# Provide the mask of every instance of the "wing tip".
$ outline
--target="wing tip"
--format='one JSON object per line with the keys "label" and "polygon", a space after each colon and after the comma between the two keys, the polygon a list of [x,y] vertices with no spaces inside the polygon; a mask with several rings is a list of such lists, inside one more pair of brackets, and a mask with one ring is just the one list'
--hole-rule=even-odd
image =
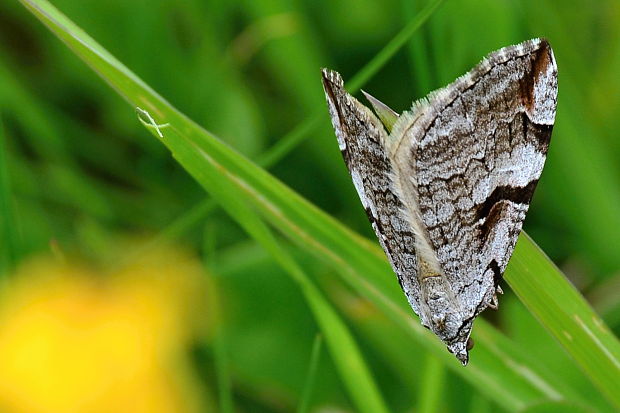
{"label": "wing tip", "polygon": [[333,70],[326,68],[321,69],[322,80],[324,87],[328,87],[328,85],[332,85],[337,87],[341,89],[344,85],[343,79],[339,73]]}
{"label": "wing tip", "polygon": [[460,361],[463,366],[467,365],[469,361],[469,353],[470,345],[469,347],[470,339],[465,342],[461,341],[454,342],[448,345],[449,352],[453,353],[458,360]]}
{"label": "wing tip", "polygon": [[530,120],[538,124],[553,126],[555,119],[555,115],[557,100],[557,66],[552,48],[548,41],[544,38],[539,40],[539,46],[532,51],[531,70],[528,76],[524,79],[523,98],[525,110]]}

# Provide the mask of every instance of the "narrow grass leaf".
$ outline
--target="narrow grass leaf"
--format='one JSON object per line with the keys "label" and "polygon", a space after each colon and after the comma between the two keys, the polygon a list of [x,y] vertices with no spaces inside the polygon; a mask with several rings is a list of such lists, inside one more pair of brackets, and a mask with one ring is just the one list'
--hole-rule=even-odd
{"label": "narrow grass leaf", "polygon": [[307,413],[309,410],[310,403],[316,380],[316,375],[320,358],[322,343],[321,335],[317,334],[313,344],[308,372],[306,380],[298,408],[296,413]]}
{"label": "narrow grass leaf", "polygon": [[[219,407],[219,411],[223,413],[232,413],[235,411],[231,387],[231,379],[229,367],[228,349],[225,330],[222,327],[222,320],[217,319],[216,322],[218,325],[213,340],[214,362],[216,373],[218,389]],[[219,310],[220,303],[218,297],[217,287],[213,285],[213,293],[211,299],[214,301],[213,306],[217,307],[216,313],[221,313]]]}
{"label": "narrow grass leaf", "polygon": [[514,256],[505,274],[505,278],[520,299],[542,324],[574,359],[592,381],[615,406],[620,410],[620,393],[617,388],[620,381],[620,343],[598,315],[592,309],[583,297],[546,256],[526,235],[519,239]]}
{"label": "narrow grass leaf", "polygon": [[355,75],[346,84],[347,89],[352,93],[356,91],[360,88],[385,65],[386,62],[390,59],[409,41],[412,36],[428,19],[443,2],[445,0],[432,0],[423,8],[414,17],[382,50],[377,53],[373,59],[369,62]]}
{"label": "narrow grass leaf", "polygon": [[[232,391],[231,377],[229,365],[227,334],[225,327],[224,312],[220,298],[219,287],[215,278],[211,278],[211,293],[209,299],[211,317],[214,321],[213,348],[214,366],[215,368],[219,402],[219,411],[223,413],[232,413],[235,411]],[[207,268],[207,273],[211,273],[214,269],[215,265],[214,260],[217,242],[217,233],[215,225],[206,225],[203,237],[203,260],[206,264]]]}
{"label": "narrow grass leaf", "polygon": [[[346,326],[321,293],[289,254],[280,245],[269,229],[258,216],[246,205],[238,188],[229,186],[222,182],[223,185],[210,186],[215,197],[222,203],[229,214],[262,246],[266,249],[281,266],[299,285],[303,294],[324,334],[333,359],[345,385],[358,411],[369,413],[373,412],[382,413],[388,411],[378,389],[371,376],[370,372],[363,359],[357,344]],[[200,182],[217,180],[220,171],[212,167],[202,169],[195,178]],[[189,162],[191,158],[201,155],[192,150],[181,153],[177,153],[178,159]],[[165,135],[168,139],[175,132]]]}
{"label": "narrow grass leaf", "polygon": [[[420,96],[424,96],[432,90],[435,83],[430,69],[431,67],[428,48],[425,42],[425,34],[424,31],[414,38],[412,38],[407,48],[412,77],[417,91]],[[408,20],[414,17],[421,5],[417,2],[401,0],[404,18]]]}
{"label": "narrow grass leaf", "polygon": [[441,403],[444,398],[442,394],[445,388],[445,367],[443,363],[433,356],[429,356],[426,360],[422,377],[421,384],[418,407],[418,412],[423,413],[433,413],[441,410]]}
{"label": "narrow grass leaf", "polygon": [[[358,72],[352,79],[353,87],[361,88],[413,35],[428,19],[443,0],[434,0],[418,13],[382,51]],[[314,132],[321,123],[323,113],[317,112],[313,115],[308,117],[294,128],[258,157],[256,161],[258,165],[268,169],[286,156]],[[143,248],[152,248],[163,242],[168,241],[180,235],[201,220],[205,219],[214,208],[216,202],[205,199],[189,212],[172,223],[150,243]]]}
{"label": "narrow grass leaf", "polygon": [[[232,186],[225,180],[220,178],[222,174],[228,174],[217,162],[199,148],[190,143],[176,146],[175,158],[181,163],[201,167],[188,170],[197,181],[205,186],[224,208],[231,217],[262,246],[299,286],[311,310],[325,337],[332,357],[345,386],[358,411],[368,413],[387,413],[388,411],[385,404],[356,343],[348,328],[311,280],[280,244],[269,228],[258,215],[254,212],[243,194],[244,189],[236,184]],[[173,123],[165,129],[164,141],[185,142],[185,137],[181,136]],[[156,138],[161,131],[154,128],[148,128]],[[206,164],[204,159],[210,159]]]}

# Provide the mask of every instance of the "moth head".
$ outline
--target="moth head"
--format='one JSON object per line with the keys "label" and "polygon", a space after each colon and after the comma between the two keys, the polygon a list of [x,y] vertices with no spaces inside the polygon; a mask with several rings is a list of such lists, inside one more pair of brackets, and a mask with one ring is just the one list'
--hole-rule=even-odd
{"label": "moth head", "polygon": [[469,358],[469,351],[473,348],[474,344],[473,340],[468,336],[471,332],[471,322],[468,322],[467,325],[462,328],[461,332],[456,339],[449,343],[447,347],[449,351],[455,355],[456,357],[464,366],[467,365]]}
{"label": "moth head", "polygon": [[468,344],[470,341],[468,340],[465,344],[461,342],[456,343],[448,346],[448,350],[455,355],[457,359],[461,362],[463,366],[467,366],[469,358],[468,353],[468,349],[470,348]]}
{"label": "moth head", "polygon": [[420,267],[423,282],[422,286],[425,305],[428,310],[426,315],[427,319],[425,324],[439,337],[446,343],[449,351],[454,354],[463,365],[466,365],[468,361],[468,351],[471,347],[469,336],[471,332],[472,324],[472,318],[465,319],[459,304],[454,298],[453,294],[449,292],[450,287],[446,284],[444,279],[440,274],[434,273],[428,271],[428,267],[423,260]]}

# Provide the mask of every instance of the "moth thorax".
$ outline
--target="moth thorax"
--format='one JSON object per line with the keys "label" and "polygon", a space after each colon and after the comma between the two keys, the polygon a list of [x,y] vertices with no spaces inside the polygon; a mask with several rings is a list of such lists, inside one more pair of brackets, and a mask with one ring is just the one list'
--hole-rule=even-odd
{"label": "moth thorax", "polygon": [[431,277],[440,277],[441,273],[437,265],[433,265],[428,261],[422,257],[418,257],[419,261],[419,273],[421,278],[423,279]]}

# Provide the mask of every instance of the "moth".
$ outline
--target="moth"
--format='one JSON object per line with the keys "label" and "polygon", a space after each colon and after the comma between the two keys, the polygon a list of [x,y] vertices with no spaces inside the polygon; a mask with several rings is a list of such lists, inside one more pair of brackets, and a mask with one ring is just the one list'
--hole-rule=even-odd
{"label": "moth", "polygon": [[469,361],[470,336],[474,319],[487,307],[497,309],[502,275],[512,254],[534,191],[543,169],[555,118],[557,95],[557,67],[551,47],[545,39],[532,39],[491,53],[470,71],[449,85],[414,102],[411,109],[399,115],[382,102],[364,92],[377,115],[347,92],[338,72],[322,69],[322,81],[332,122],[342,154],[369,220],[411,306],[424,325],[435,333],[464,366]]}

